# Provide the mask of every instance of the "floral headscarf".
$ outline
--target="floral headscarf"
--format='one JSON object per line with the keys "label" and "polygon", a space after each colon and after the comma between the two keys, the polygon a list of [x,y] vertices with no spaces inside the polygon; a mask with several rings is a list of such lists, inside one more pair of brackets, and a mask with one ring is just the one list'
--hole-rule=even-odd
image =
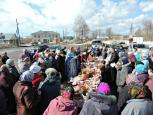
{"label": "floral headscarf", "polygon": [[129,90],[128,94],[131,100],[132,99],[144,99],[146,96],[146,92],[145,87],[141,84],[136,83],[134,84],[135,83],[131,84],[128,86]]}

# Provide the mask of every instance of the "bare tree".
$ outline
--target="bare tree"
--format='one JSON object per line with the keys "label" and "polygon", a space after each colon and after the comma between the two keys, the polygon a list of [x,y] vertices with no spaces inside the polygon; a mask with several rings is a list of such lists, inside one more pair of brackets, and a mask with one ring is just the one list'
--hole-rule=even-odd
{"label": "bare tree", "polygon": [[81,35],[83,37],[87,35],[89,31],[89,28],[85,20],[82,16],[78,16],[75,20],[73,30],[75,30],[73,31],[77,33],[76,34],[80,36]]}
{"label": "bare tree", "polygon": [[108,38],[111,39],[112,33],[113,35],[112,28],[110,27],[106,29],[106,36],[110,37]]}
{"label": "bare tree", "polygon": [[153,24],[152,20],[146,19],[143,21],[144,31],[144,36],[146,40],[152,40],[153,36],[152,32],[153,34]]}
{"label": "bare tree", "polygon": [[142,29],[140,28],[138,28],[135,33],[135,35],[141,37],[139,36],[143,36],[142,33]]}

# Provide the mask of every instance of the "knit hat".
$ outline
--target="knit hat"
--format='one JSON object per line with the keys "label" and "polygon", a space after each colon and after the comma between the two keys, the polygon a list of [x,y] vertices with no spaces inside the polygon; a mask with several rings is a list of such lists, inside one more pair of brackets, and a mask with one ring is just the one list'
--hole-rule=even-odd
{"label": "knit hat", "polygon": [[11,59],[7,59],[6,64],[6,65],[11,66],[15,66],[14,62],[15,61]]}
{"label": "knit hat", "polygon": [[97,88],[96,93],[99,94],[106,95],[110,93],[110,88],[108,84],[103,82],[102,83],[101,82]]}
{"label": "knit hat", "polygon": [[41,71],[41,67],[35,64],[31,66],[30,67],[30,71],[33,73],[37,73]]}
{"label": "knit hat", "polygon": [[134,83],[136,84],[132,84],[128,86],[129,90],[128,94],[131,99],[142,99],[146,97],[146,92],[144,86],[142,84]]}

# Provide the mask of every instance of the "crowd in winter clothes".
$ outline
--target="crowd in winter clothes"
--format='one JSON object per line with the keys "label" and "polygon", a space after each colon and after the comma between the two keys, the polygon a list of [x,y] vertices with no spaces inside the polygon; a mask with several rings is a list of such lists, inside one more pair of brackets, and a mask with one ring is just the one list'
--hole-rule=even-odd
{"label": "crowd in winter clothes", "polygon": [[[87,48],[82,51],[80,48],[76,49],[74,48],[58,50],[52,51],[54,50],[47,49],[41,53],[39,50],[32,51],[24,50],[22,54],[19,57],[18,61],[18,65],[15,65],[14,60],[7,56],[6,52],[0,56],[0,115],[153,115],[153,68],[153,50],[150,50],[150,52],[142,52],[135,48],[133,52],[128,52],[128,49],[121,52],[113,47],[109,47],[105,45],[97,49]],[[74,82],[77,77],[77,82]]]}

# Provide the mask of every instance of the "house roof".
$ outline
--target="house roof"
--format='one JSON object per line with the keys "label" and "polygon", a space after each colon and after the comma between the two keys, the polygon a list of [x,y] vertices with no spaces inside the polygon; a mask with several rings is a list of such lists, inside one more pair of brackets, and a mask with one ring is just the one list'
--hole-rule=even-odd
{"label": "house roof", "polygon": [[5,38],[4,40],[8,40],[15,39],[17,38],[15,34],[11,33],[4,33],[3,36],[4,34]]}
{"label": "house roof", "polygon": [[41,31],[40,29],[40,31],[32,33],[32,35],[35,34],[46,34],[44,33],[51,34],[59,34],[59,33],[52,31]]}

